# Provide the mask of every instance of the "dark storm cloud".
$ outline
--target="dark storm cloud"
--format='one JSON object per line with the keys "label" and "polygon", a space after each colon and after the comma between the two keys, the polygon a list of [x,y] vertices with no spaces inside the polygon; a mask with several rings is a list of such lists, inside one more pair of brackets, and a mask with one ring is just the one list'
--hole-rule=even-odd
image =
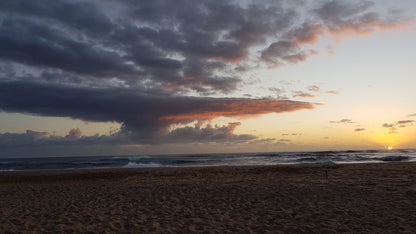
{"label": "dark storm cloud", "polygon": [[333,0],[325,3],[319,8],[315,11],[323,20],[333,22],[339,22],[350,18],[357,15],[360,15],[367,11],[370,7],[374,6],[374,2],[368,1],[367,0],[363,1],[355,1],[353,5],[350,3],[354,1],[347,1]]}
{"label": "dark storm cloud", "polygon": [[305,11],[311,14],[308,21],[299,21],[300,17],[299,4],[281,1],[246,4],[230,1],[193,1],[189,0],[169,1],[68,1],[36,0],[30,1],[0,1],[0,58],[5,62],[13,62],[39,69],[56,69],[79,75],[103,79],[117,78],[134,87],[144,85],[181,92],[191,90],[206,94],[211,92],[230,92],[235,89],[242,79],[232,71],[245,66],[239,62],[259,63],[250,57],[250,50],[261,50],[261,59],[271,67],[305,61],[310,53],[301,48],[301,44],[314,42],[328,30],[339,31],[343,28],[357,28],[370,31],[386,26],[392,27],[401,23],[400,18],[389,19],[371,11],[371,2],[347,2],[335,1],[313,4],[313,10]]}
{"label": "dark storm cloud", "polygon": [[121,56],[115,52],[107,51],[94,47],[90,44],[70,39],[67,35],[63,34],[29,19],[24,19],[11,17],[3,20],[0,30],[0,57],[1,59],[34,66],[39,66],[43,68],[54,68],[83,75],[104,76],[116,76],[122,74],[134,74],[136,71],[134,67],[124,63]]}
{"label": "dark storm cloud", "polygon": [[[73,129],[64,137],[57,137],[45,132],[30,131],[19,134],[5,133],[0,136],[5,143],[10,139],[21,138],[21,142],[47,142],[56,144],[107,143],[156,143],[158,138],[162,142],[215,142],[219,141],[240,142],[255,139],[253,135],[238,135],[233,133],[238,124],[233,122],[223,126],[186,126],[170,130],[173,125],[210,120],[220,117],[256,116],[261,114],[286,112],[314,108],[317,104],[292,101],[275,90],[280,100],[272,99],[223,98],[203,97],[197,95],[231,94],[242,84],[248,71],[256,67],[277,67],[287,64],[295,64],[306,60],[314,51],[303,48],[304,44],[313,44],[326,34],[337,34],[347,30],[358,33],[399,26],[404,22],[400,17],[389,18],[372,11],[370,2],[342,1],[326,1],[310,4],[301,4],[297,1],[254,1],[250,3],[211,0],[201,1],[186,0],[104,1],[95,0],[83,1],[62,0],[0,1],[0,111],[48,116],[60,116],[91,121],[115,121],[123,124],[120,131],[108,136],[82,136],[81,129]],[[310,87],[309,92],[317,92],[316,87]]]}
{"label": "dark storm cloud", "polygon": [[28,17],[39,18],[43,20],[50,21],[50,23],[62,23],[78,30],[82,30],[88,33],[97,33],[101,35],[110,31],[113,26],[109,18],[96,8],[99,7],[92,1],[85,1],[81,2],[71,1],[41,0],[34,0],[30,1],[20,0],[16,0],[12,1],[0,1],[0,8],[2,12],[6,12],[14,14],[22,14],[28,16]]}
{"label": "dark storm cloud", "polygon": [[286,63],[297,63],[305,60],[306,59],[306,55],[304,52],[300,51],[300,49],[296,43],[291,41],[279,41],[271,44],[269,47],[262,51],[261,56],[262,59],[267,62],[275,66],[283,65]]}
{"label": "dark storm cloud", "polygon": [[[137,93],[136,90],[119,88],[105,89],[54,86],[47,84],[41,84],[14,82],[0,83],[0,110],[11,112],[17,112],[48,116],[55,116],[68,117],[90,121],[114,121],[124,124],[121,133],[126,134],[140,142],[144,142],[144,139],[164,139],[168,133],[168,127],[173,124],[186,124],[198,120],[209,120],[219,117],[253,116],[270,113],[288,112],[314,108],[316,104],[305,102],[299,102],[287,100],[231,98],[185,97],[158,96],[153,93]],[[176,130],[169,135],[193,131],[193,135],[198,136],[197,132],[203,134],[208,132],[226,130],[221,127],[218,128]],[[235,124],[225,132],[223,136],[229,136],[236,126]],[[75,130],[67,136],[80,136]],[[222,136],[221,133],[215,136]]]}
{"label": "dark storm cloud", "polygon": [[14,82],[9,82],[0,84],[0,107],[3,111],[18,112],[26,112],[36,114],[54,116],[65,116],[93,121],[110,121],[129,122],[125,120],[145,119],[149,116],[149,121],[162,121],[174,120],[179,123],[201,119],[210,119],[222,116],[231,117],[235,116],[287,112],[303,109],[312,109],[317,105],[312,103],[286,100],[229,98],[189,97],[155,96],[155,94],[139,93],[132,89],[115,88],[111,89],[101,89],[55,86],[45,84]]}

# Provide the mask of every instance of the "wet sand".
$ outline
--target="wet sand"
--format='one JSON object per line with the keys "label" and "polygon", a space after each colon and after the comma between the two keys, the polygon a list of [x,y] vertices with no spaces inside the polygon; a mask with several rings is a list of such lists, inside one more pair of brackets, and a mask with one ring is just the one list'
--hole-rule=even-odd
{"label": "wet sand", "polygon": [[414,233],[416,229],[416,163],[390,163],[319,166],[280,166],[246,167],[186,168],[81,170],[76,171],[0,172],[0,232],[92,232],[109,233],[118,232],[147,233],[151,232],[176,233],[192,232],[219,233],[249,232],[256,233],[344,233]]}

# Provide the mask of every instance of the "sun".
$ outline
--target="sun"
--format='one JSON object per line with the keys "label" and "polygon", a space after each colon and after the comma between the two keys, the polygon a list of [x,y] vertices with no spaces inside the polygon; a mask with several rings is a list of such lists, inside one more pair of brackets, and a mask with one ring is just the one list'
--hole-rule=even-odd
{"label": "sun", "polygon": [[390,145],[388,146],[387,147],[388,150],[392,150],[392,148]]}

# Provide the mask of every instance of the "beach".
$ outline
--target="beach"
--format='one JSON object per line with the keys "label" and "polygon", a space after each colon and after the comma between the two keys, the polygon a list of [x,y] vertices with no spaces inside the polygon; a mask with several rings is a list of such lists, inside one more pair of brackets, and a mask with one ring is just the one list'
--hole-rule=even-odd
{"label": "beach", "polygon": [[0,172],[0,233],[15,232],[46,232],[57,233],[61,232],[140,233],[186,233],[190,232],[215,233],[335,233],[414,233],[416,229],[416,163],[406,162],[391,163],[318,165],[223,167],[111,169],[48,171]]}

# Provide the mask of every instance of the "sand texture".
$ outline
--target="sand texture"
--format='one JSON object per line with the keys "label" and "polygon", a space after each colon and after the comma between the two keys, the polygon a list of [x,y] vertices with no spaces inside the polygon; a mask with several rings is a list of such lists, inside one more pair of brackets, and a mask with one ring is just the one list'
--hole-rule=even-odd
{"label": "sand texture", "polygon": [[[217,168],[180,168],[92,170],[33,172],[0,172],[0,232],[32,232],[69,233],[75,232],[124,233],[187,233],[191,232],[216,233],[335,233],[416,233],[416,163],[390,163],[388,164],[365,164],[322,166],[221,167]],[[328,180],[324,172],[328,171]]]}

